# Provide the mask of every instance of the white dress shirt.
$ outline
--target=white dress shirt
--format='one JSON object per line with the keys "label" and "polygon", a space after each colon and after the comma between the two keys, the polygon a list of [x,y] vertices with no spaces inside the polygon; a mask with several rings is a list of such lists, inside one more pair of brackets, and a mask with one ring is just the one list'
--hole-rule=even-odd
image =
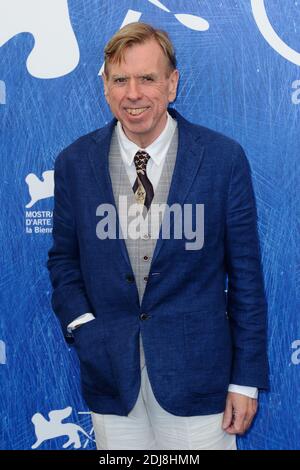
{"label": "white dress shirt", "polygon": [[[147,175],[152,184],[154,193],[156,189],[160,178],[167,153],[174,133],[178,123],[167,112],[167,122],[165,127],[161,134],[147,147],[143,149],[129,139],[124,132],[120,121],[117,122],[116,131],[122,159],[131,185],[132,187],[136,178],[136,170],[134,162],[134,156],[138,150],[145,150],[151,157],[147,164]],[[258,395],[258,389],[253,387],[230,384],[228,390],[228,391],[242,394],[256,399]],[[68,331],[70,332],[76,327],[95,318],[92,313],[87,313],[80,316],[68,325]]]}

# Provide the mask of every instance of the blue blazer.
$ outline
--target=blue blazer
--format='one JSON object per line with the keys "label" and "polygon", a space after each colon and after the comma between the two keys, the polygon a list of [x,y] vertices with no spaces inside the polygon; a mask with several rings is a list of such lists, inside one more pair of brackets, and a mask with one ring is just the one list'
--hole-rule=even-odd
{"label": "blue blazer", "polygon": [[170,413],[181,416],[214,414],[224,411],[229,383],[268,389],[268,364],[266,350],[266,304],[257,231],[257,217],[249,164],[242,148],[238,143],[214,131],[189,122],[173,109],[168,110],[177,121],[179,136],[178,151],[167,204],[204,204],[204,244],[201,250],[185,250],[186,239],[164,239],[160,236],[156,244],[145,292],[140,307],[136,283],[132,281],[133,274],[125,242],[122,238],[100,240],[96,234],[96,226],[100,219],[96,214],[97,207],[103,203],[115,204],[109,171],[108,158],[112,132],[116,123],[115,119],[104,127],[80,138],[60,153],[55,162],[55,197],[53,221],[53,243],[47,263],[53,288],[52,306],[61,323],[63,333],[67,337],[67,325],[81,314],[92,312],[97,319],[84,324],[74,331],[74,345],[80,361],[82,392],[88,406],[92,411],[107,414],[128,415],[136,402],[140,387],[139,332],[142,336],[148,373],[155,397],[161,406]]}

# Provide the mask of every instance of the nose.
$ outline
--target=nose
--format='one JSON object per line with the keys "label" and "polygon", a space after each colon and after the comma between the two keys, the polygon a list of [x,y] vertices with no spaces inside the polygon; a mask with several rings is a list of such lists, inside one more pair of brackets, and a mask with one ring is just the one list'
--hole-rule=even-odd
{"label": "nose", "polygon": [[140,87],[138,83],[135,79],[133,79],[128,81],[127,92],[127,98],[132,101],[135,101],[141,98],[141,94],[142,95]]}

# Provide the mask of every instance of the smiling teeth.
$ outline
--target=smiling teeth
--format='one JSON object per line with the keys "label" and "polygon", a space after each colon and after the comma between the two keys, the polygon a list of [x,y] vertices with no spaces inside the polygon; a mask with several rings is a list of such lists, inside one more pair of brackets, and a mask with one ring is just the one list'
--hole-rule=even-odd
{"label": "smiling teeth", "polygon": [[132,115],[138,115],[145,111],[148,108],[127,108],[127,112]]}

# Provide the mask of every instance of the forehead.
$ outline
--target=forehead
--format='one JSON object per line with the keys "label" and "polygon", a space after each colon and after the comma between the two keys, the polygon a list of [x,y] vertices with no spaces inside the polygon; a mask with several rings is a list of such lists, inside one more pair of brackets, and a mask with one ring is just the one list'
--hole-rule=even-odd
{"label": "forehead", "polygon": [[168,66],[168,60],[159,44],[154,40],[152,39],[140,44],[134,44],[126,48],[120,63],[109,63],[109,67],[110,73],[138,73],[165,72]]}

